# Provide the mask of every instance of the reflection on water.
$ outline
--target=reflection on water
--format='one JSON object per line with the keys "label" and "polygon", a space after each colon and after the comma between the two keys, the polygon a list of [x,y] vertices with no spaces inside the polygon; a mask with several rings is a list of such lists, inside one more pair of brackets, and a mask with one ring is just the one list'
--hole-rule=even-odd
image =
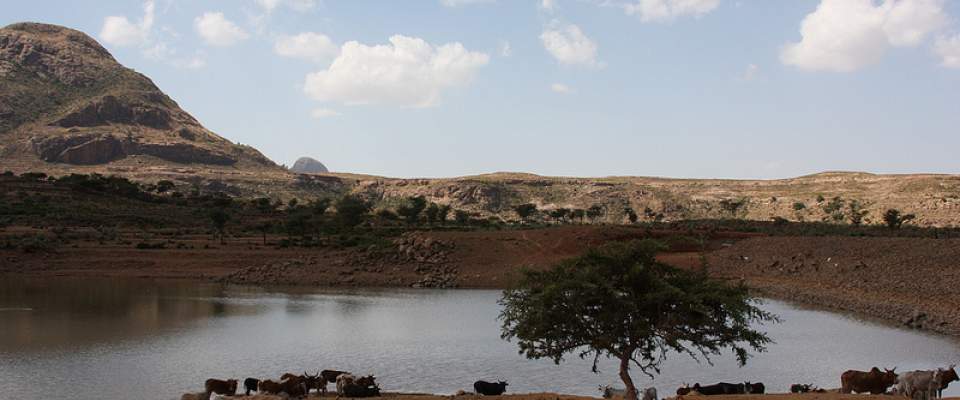
{"label": "reflection on water", "polygon": [[[497,291],[428,291],[398,290],[318,291],[301,288],[277,290],[188,282],[129,280],[28,279],[3,277],[0,286],[0,389],[23,398],[178,398],[180,393],[200,390],[206,377],[274,377],[283,372],[335,368],[377,374],[385,390],[449,393],[469,387],[475,379],[508,379],[511,392],[546,391],[594,395],[598,384],[616,382],[615,363],[608,360],[601,365],[601,375],[590,374],[589,361],[572,358],[559,367],[548,361],[528,361],[517,354],[515,345],[499,339]],[[683,382],[762,381],[773,391],[784,391],[790,383],[811,383],[825,387],[839,387],[839,374],[845,369],[898,366],[900,370],[946,365],[960,358],[960,345],[951,339],[888,327],[822,311],[800,309],[775,301],[764,306],[784,318],[782,324],[766,327],[777,343],[739,369],[731,356],[715,360],[715,366],[701,365],[677,355],[670,359],[655,382],[636,376],[643,385],[656,385],[664,397]]]}

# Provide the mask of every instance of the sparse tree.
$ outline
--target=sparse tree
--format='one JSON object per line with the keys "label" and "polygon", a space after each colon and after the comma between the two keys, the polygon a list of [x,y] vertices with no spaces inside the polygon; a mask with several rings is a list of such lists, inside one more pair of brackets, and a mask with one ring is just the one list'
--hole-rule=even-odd
{"label": "sparse tree", "polygon": [[464,225],[470,222],[470,214],[465,211],[461,210],[455,210],[454,213],[454,217],[455,221],[459,224]]}
{"label": "sparse tree", "polygon": [[299,203],[299,201],[297,198],[293,198],[289,200],[287,206],[288,209],[296,209]]}
{"label": "sparse tree", "polygon": [[857,226],[861,225],[865,217],[869,214],[869,210],[866,209],[864,204],[858,200],[854,199],[848,203],[848,216],[851,224]]}
{"label": "sparse tree", "polygon": [[406,201],[397,208],[397,214],[401,216],[410,224],[415,224],[418,220],[420,215],[426,207],[426,199],[422,196],[407,198]]}
{"label": "sparse tree", "polygon": [[570,212],[570,210],[566,208],[557,208],[549,212],[549,216],[554,219],[558,223],[562,223],[566,218]]}
{"label": "sparse tree", "polygon": [[262,235],[262,239],[264,247],[267,243],[266,235],[271,231],[273,227],[273,223],[269,220],[261,223],[256,226],[256,228]]}
{"label": "sparse tree", "polygon": [[213,208],[209,213],[209,217],[216,233],[219,235],[221,245],[225,243],[225,237],[224,239],[226,224],[230,219],[230,215],[222,208]]}
{"label": "sparse tree", "polygon": [[[627,216],[628,220],[631,224],[635,224],[638,220],[638,216],[634,210],[630,207],[626,207],[624,210],[626,216]],[[652,214],[652,210],[648,208],[647,209],[648,211],[649,209]]]}
{"label": "sparse tree", "polygon": [[899,210],[895,209],[888,209],[884,214],[883,218],[886,226],[892,229],[897,229],[901,228],[903,224],[915,219],[915,214],[902,214]]}
{"label": "sparse tree", "polygon": [[353,227],[361,223],[364,217],[370,210],[370,204],[360,197],[355,195],[348,194],[340,198],[337,202],[335,206],[337,212],[337,216],[342,225],[348,227]]}
{"label": "sparse tree", "polygon": [[570,213],[571,220],[572,219],[579,219],[580,223],[583,223],[586,214],[585,210],[581,209],[573,209]]}
{"label": "sparse tree", "polygon": [[524,203],[526,204],[521,204],[514,207],[514,211],[516,212],[522,222],[526,222],[529,217],[535,214],[537,210],[537,205],[530,203]]}
{"label": "sparse tree", "polygon": [[451,207],[448,205],[441,205],[439,208],[437,216],[438,221],[442,224],[446,221],[451,210]]}
{"label": "sparse tree", "polygon": [[438,205],[435,203],[430,203],[423,212],[429,224],[434,224],[436,221],[440,210]]}
{"label": "sparse tree", "polygon": [[591,222],[596,222],[603,214],[603,207],[599,205],[593,205],[587,209],[586,214],[587,218],[591,220]]}
{"label": "sparse tree", "polygon": [[726,349],[732,350],[741,366],[746,363],[749,349],[760,353],[771,340],[766,334],[751,328],[756,323],[775,321],[777,317],[760,309],[743,284],[733,285],[708,277],[705,271],[681,270],[659,262],[654,258],[663,245],[650,241],[611,242],[545,271],[525,270],[516,288],[505,291],[501,300],[502,339],[517,341],[521,354],[533,359],[548,358],[559,364],[568,353],[593,359],[593,371],[598,373],[598,362],[602,356],[619,359],[619,375],[627,389],[625,400],[637,400],[637,391],[629,372],[632,366],[651,377],[660,372],[659,368],[669,352],[686,354],[698,361],[716,356]]}
{"label": "sparse tree", "polygon": [[322,198],[311,201],[308,205],[312,210],[315,215],[320,216],[324,215],[331,205],[331,200],[328,198]]}

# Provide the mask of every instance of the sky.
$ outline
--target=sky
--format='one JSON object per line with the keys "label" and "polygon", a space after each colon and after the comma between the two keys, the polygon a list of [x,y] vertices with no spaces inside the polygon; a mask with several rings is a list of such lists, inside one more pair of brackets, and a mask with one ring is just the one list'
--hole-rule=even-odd
{"label": "sky", "polygon": [[211,130],[233,141],[254,146],[276,162],[289,165],[300,156],[316,157],[334,171],[401,177],[447,177],[509,170],[556,176],[661,176],[695,178],[783,178],[830,170],[865,171],[879,173],[960,173],[960,1],[946,0],[100,0],[11,1],[0,15],[0,25],[23,21],[54,23],[80,30],[99,40],[119,62],[144,74]]}

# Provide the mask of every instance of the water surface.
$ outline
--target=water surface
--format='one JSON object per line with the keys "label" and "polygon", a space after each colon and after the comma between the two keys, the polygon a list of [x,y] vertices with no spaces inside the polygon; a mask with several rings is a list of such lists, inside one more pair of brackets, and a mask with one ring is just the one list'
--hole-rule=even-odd
{"label": "water surface", "polygon": [[[82,398],[178,398],[182,392],[200,390],[207,377],[275,377],[286,371],[297,372],[327,368],[375,374],[385,390],[449,394],[470,387],[475,379],[507,379],[510,392],[550,391],[595,396],[597,385],[616,382],[616,362],[604,360],[600,374],[590,373],[590,362],[573,357],[558,367],[549,361],[530,361],[518,355],[515,344],[499,339],[497,291],[465,290],[384,290],[318,291],[304,288],[268,289],[191,282],[112,279],[30,279],[4,277],[0,285],[0,389],[12,398],[75,399]],[[824,387],[839,387],[839,374],[846,369],[867,369],[873,365],[903,370],[947,365],[960,359],[960,344],[951,338],[906,330],[830,312],[802,308],[770,300],[763,307],[781,316],[783,323],[765,327],[777,343],[739,369],[731,355],[715,359],[712,367],[674,354],[655,381],[634,373],[638,385],[656,386],[664,398],[683,382],[762,381],[772,391],[785,391],[790,383],[811,383]],[[960,384],[948,393],[960,394]]]}

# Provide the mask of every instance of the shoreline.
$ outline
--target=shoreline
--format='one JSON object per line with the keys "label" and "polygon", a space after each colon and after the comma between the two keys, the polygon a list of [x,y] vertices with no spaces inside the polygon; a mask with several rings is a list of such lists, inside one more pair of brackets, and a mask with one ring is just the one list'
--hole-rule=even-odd
{"label": "shoreline", "polygon": [[[206,236],[190,237],[178,243],[181,248],[139,249],[126,245],[80,242],[50,253],[28,253],[0,249],[0,275],[87,277],[116,277],[187,280],[266,287],[361,288],[423,288],[502,289],[510,286],[521,268],[545,268],[605,241],[650,238],[671,240],[679,233],[614,226],[565,226],[539,229],[492,231],[412,231],[394,239],[392,248],[384,249],[279,248],[268,245],[279,238],[269,236],[265,247],[260,237],[231,237],[223,246]],[[696,245],[674,240],[669,249],[658,257],[662,262],[682,268],[700,268],[704,256],[711,274],[719,278],[743,282],[760,296],[874,318],[894,325],[953,336],[960,336],[960,267],[960,239],[823,236],[765,236],[740,232],[710,233],[704,253]],[[917,279],[921,276],[935,276],[939,279]]]}

